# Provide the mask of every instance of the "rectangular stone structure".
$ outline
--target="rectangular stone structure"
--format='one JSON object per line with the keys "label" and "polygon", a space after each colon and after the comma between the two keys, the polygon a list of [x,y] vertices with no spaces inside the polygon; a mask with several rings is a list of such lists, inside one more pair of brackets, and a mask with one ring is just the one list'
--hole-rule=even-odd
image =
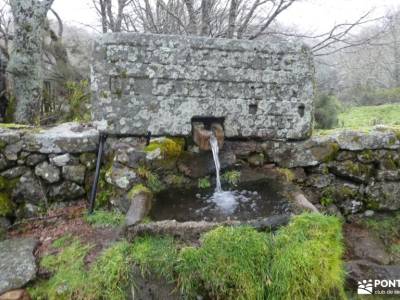
{"label": "rectangular stone structure", "polygon": [[125,33],[104,34],[94,47],[91,75],[91,85],[93,94],[92,109],[94,119],[101,128],[112,134],[135,135],[146,135],[148,131],[157,136],[167,135],[174,136],[191,135],[193,118],[217,118],[223,121],[225,136],[229,138],[254,137],[275,140],[295,140],[308,138],[312,130],[313,100],[314,93],[313,84],[314,69],[312,55],[306,46],[299,44],[241,40],[215,39],[202,37]]}

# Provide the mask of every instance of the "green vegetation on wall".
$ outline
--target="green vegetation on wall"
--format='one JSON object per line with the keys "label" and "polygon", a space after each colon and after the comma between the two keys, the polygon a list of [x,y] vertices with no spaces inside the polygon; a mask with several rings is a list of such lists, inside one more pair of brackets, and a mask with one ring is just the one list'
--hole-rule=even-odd
{"label": "green vegetation on wall", "polygon": [[337,127],[339,123],[338,115],[339,115],[341,109],[341,105],[338,99],[332,95],[322,94],[317,97],[315,104],[315,110],[314,114],[315,118],[315,127],[319,129],[329,129]]}

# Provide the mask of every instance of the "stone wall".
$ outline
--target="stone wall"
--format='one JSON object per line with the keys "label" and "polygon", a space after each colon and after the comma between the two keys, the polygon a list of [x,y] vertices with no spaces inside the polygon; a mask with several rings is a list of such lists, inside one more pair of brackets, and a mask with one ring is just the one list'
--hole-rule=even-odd
{"label": "stone wall", "polygon": [[95,46],[92,70],[93,116],[108,132],[121,134],[144,135],[149,131],[155,136],[170,135],[174,136],[191,134],[191,122],[193,117],[209,117],[222,118],[226,137],[261,137],[271,139],[304,139],[310,135],[312,126],[313,104],[313,68],[311,52],[305,46],[296,44],[216,39],[197,37],[156,35],[146,34],[109,34],[103,36]]}
{"label": "stone wall", "polygon": [[65,124],[45,130],[21,128],[17,129],[0,128],[0,217],[9,217],[26,218],[38,216],[41,211],[56,202],[70,201],[86,198],[85,180],[90,183],[96,160],[96,152],[98,140],[98,132],[89,126],[82,126],[75,124]]}
{"label": "stone wall", "polygon": [[[323,136],[315,136],[305,141],[291,142],[226,140],[220,155],[223,178],[226,171],[236,170],[242,173],[241,180],[246,182],[259,179],[265,170],[273,168],[302,188],[311,201],[322,209],[340,211],[345,216],[370,210],[385,211],[400,210],[400,130],[383,127],[378,127],[368,132],[354,131],[339,131]],[[92,127],[69,123],[45,130],[0,128],[0,217],[30,217],[38,215],[41,210],[53,204],[87,198],[93,178],[98,140],[98,131]],[[197,187],[199,181],[208,176],[213,186],[214,167],[211,151],[202,152],[194,145],[185,145],[185,140],[180,138],[156,138],[147,147],[145,138],[135,137],[123,138],[109,137],[106,144],[104,165],[101,174],[97,201],[111,204],[126,212],[137,192],[148,191],[154,193],[174,187]]]}

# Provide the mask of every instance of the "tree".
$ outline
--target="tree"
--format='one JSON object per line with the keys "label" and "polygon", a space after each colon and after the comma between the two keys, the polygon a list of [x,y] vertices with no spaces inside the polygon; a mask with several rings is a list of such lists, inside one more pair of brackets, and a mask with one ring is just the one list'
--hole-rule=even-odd
{"label": "tree", "polygon": [[10,3],[14,21],[14,28],[13,45],[8,66],[8,72],[12,74],[14,86],[14,92],[16,99],[16,107],[15,118],[16,122],[24,124],[37,124],[40,113],[40,108],[42,96],[43,78],[42,66],[43,46],[43,32],[47,14],[54,0],[11,0]]}

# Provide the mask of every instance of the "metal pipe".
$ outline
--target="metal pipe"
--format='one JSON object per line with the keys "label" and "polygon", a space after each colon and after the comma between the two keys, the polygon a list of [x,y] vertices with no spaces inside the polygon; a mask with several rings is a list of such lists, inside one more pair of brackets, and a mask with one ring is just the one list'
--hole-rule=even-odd
{"label": "metal pipe", "polygon": [[106,133],[100,131],[99,136],[99,146],[98,150],[96,166],[95,175],[89,200],[89,214],[92,214],[94,209],[97,190],[98,181],[99,179],[102,160],[104,149],[104,145],[107,138],[107,137]]}

